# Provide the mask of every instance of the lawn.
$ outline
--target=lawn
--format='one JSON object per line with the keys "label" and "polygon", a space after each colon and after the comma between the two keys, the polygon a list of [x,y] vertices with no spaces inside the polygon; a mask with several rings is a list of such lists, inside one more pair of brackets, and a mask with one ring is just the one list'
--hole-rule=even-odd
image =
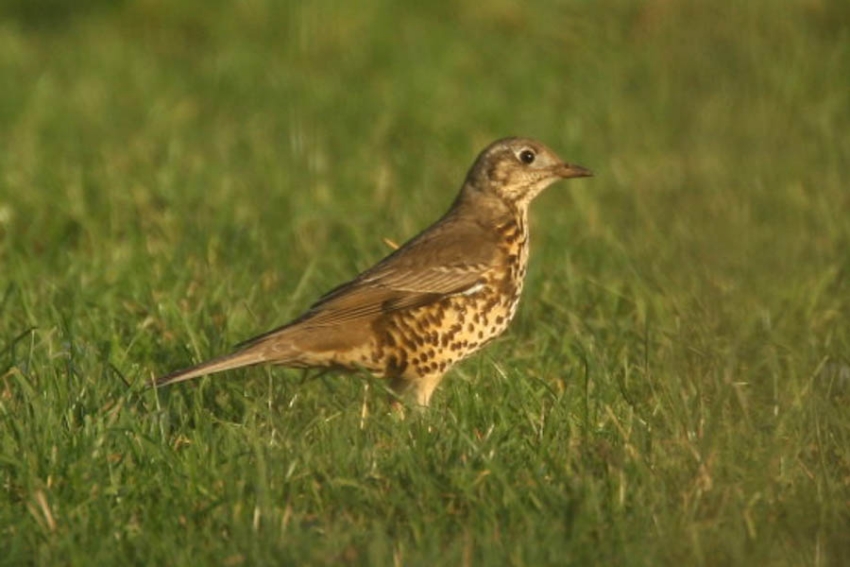
{"label": "lawn", "polygon": [[[388,1],[326,2],[159,0],[0,0],[0,565],[228,565],[843,565],[850,556],[850,5],[838,0],[435,2],[414,7]],[[533,136],[597,176],[553,185],[532,207],[532,254],[523,300],[510,332],[450,373],[427,411],[401,418],[389,409],[384,385],[373,378],[259,367],[156,390],[144,389],[151,378],[214,355],[296,316],[322,293],[358,273],[433,221],[449,206],[477,152],[492,140],[511,134]]]}

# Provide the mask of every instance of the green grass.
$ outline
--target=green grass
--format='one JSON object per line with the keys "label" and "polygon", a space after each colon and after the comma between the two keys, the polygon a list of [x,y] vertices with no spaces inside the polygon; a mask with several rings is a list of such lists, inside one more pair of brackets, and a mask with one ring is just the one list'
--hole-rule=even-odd
{"label": "green grass", "polygon": [[[0,564],[312,565],[841,565],[850,549],[850,8],[830,0],[536,2],[444,2],[414,9],[379,0],[356,3],[81,1],[0,1],[0,540]],[[322,293],[386,254],[383,238],[404,241],[447,208],[475,154],[491,140],[511,133],[534,136],[598,176],[558,185],[539,198],[532,211],[532,263],[522,306],[509,334],[449,374],[427,413],[403,421],[389,413],[381,384],[343,375],[309,380],[294,370],[250,369],[152,393],[142,383],[289,320]]]}

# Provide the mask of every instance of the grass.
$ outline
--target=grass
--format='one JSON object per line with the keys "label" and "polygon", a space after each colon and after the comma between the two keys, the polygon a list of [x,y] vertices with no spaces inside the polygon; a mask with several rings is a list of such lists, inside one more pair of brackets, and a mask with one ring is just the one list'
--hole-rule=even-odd
{"label": "grass", "polygon": [[[850,196],[850,11],[838,1],[675,2],[435,3],[413,9],[378,0],[355,3],[88,1],[69,11],[62,2],[5,0],[0,10],[0,341],[0,564],[295,564],[840,565],[850,553]],[[320,294],[386,254],[383,238],[406,240],[447,208],[476,152],[492,139],[514,133],[539,137],[563,156],[595,170],[598,177],[555,186],[532,209],[532,263],[521,309],[508,335],[449,374],[428,413],[403,421],[389,414],[380,383],[335,375],[311,380],[292,370],[252,369],[152,393],[141,386],[150,377],[227,350],[234,343],[289,320]]]}

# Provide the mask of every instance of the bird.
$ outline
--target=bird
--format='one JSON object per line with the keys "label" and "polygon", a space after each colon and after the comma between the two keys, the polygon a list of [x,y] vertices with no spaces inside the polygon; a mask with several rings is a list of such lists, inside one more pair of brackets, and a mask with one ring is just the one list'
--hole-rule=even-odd
{"label": "bird", "polygon": [[265,364],[294,368],[314,368],[345,371],[365,371],[387,381],[395,399],[410,399],[421,407],[428,406],[433,393],[449,369],[503,333],[516,313],[527,269],[529,252],[528,212],[531,202],[552,183],[564,179],[593,176],[591,170],[564,161],[544,144],[531,138],[509,137],[493,141],[477,156],[450,208],[441,218],[369,269],[323,295],[299,317],[286,324],[237,345],[231,353],[163,376],[152,383],[155,388],[233,369]]}

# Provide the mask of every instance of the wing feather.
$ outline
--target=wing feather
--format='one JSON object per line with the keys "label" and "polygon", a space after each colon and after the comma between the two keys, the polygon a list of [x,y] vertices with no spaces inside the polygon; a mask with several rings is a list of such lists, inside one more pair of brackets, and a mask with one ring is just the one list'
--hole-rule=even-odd
{"label": "wing feather", "polygon": [[247,341],[240,346],[250,345],[290,329],[329,328],[356,320],[368,320],[390,312],[424,306],[448,296],[463,293],[481,284],[482,277],[494,264],[498,250],[496,235],[480,225],[457,216],[449,215],[368,270],[362,273],[353,280],[334,289],[323,296],[300,317],[290,323]]}

